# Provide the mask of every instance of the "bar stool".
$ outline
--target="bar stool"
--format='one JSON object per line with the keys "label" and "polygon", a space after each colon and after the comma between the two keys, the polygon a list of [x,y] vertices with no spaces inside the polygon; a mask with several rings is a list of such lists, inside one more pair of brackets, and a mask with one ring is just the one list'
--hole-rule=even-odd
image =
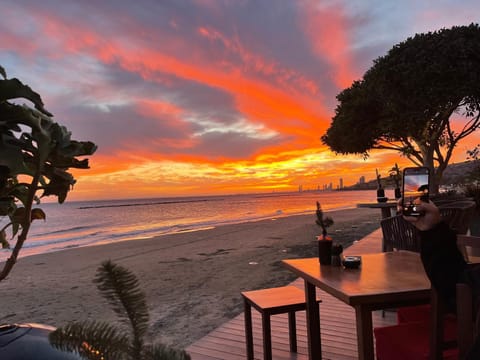
{"label": "bar stool", "polygon": [[[270,317],[277,314],[288,313],[290,352],[297,352],[296,323],[296,319],[295,312],[306,309],[305,296],[304,292],[295,286],[286,286],[282,287],[271,288],[242,292],[244,303],[245,327],[247,360],[254,360],[252,321],[251,307],[252,306],[260,312],[262,317],[263,346],[264,356],[264,360],[272,360],[271,331],[271,326]],[[318,303],[322,302],[317,298]]]}

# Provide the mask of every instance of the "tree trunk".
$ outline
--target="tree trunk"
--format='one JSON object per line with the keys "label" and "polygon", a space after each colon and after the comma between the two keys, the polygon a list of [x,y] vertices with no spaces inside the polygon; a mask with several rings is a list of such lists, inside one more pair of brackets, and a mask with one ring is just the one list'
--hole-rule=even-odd
{"label": "tree trunk", "polygon": [[[423,159],[423,166],[429,168],[430,174],[430,178],[429,191],[430,195],[438,194],[439,190],[439,178],[435,171],[434,160],[434,150],[432,146],[426,146],[424,145],[420,147],[422,153]],[[440,175],[441,177],[441,172]]]}

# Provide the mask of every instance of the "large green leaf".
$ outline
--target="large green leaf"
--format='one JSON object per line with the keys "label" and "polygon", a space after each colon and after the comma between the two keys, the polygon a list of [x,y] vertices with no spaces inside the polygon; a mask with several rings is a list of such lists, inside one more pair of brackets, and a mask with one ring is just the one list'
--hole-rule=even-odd
{"label": "large green leaf", "polygon": [[46,220],[46,216],[45,212],[41,209],[39,208],[35,208],[31,210],[31,220]]}
{"label": "large green leaf", "polygon": [[6,233],[4,229],[0,230],[0,242],[2,249],[6,249],[10,248],[10,245],[6,237]]}
{"label": "large green leaf", "polygon": [[0,80],[0,101],[4,101],[17,98],[24,98],[29,100],[34,104],[35,108],[47,115],[52,116],[45,108],[42,100],[39,94],[35,92],[28,86],[23,84],[22,82],[15,78],[11,79],[6,79],[5,72],[3,68],[2,69],[5,80]]}
{"label": "large green leaf", "polygon": [[[88,159],[77,157],[91,155],[96,151],[96,145],[88,141],[77,141],[71,139],[71,134],[66,127],[59,124],[54,121],[51,114],[46,110],[39,94],[17,79],[7,79],[5,70],[0,65],[0,199],[6,198],[11,199],[11,206],[6,202],[0,201],[0,216],[7,216],[9,220],[6,226],[11,226],[13,236],[19,235],[12,255],[7,261],[0,275],[0,281],[6,277],[15,263],[18,253],[27,238],[31,222],[36,219],[45,219],[46,215],[41,209],[32,209],[33,202],[38,202],[38,192],[43,191],[42,196],[56,196],[59,202],[63,203],[76,181],[69,171],[71,168],[88,169]],[[19,105],[9,100],[23,98],[33,103],[33,108],[28,105]],[[19,178],[30,183],[19,184]],[[20,202],[21,206],[16,206],[15,202]]]}

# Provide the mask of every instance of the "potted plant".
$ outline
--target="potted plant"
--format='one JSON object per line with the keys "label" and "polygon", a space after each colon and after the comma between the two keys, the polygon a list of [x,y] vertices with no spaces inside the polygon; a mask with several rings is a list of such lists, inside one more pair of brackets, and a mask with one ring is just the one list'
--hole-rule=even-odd
{"label": "potted plant", "polygon": [[331,261],[332,239],[328,236],[327,232],[327,228],[334,224],[333,218],[324,215],[323,211],[319,202],[316,202],[317,207],[316,214],[316,224],[322,228],[322,234],[318,236],[317,235],[319,254],[319,260],[321,264],[331,265]]}
{"label": "potted plant", "polygon": [[377,168],[376,170],[377,188],[377,202],[386,202],[388,199],[389,198],[385,197],[385,191],[382,185],[381,178],[380,174],[379,173]]}
{"label": "potted plant", "polygon": [[395,185],[394,194],[396,200],[400,199],[402,195],[401,194],[401,189],[400,189],[402,177],[401,171],[396,162],[395,165],[390,171],[389,175],[390,177],[393,181]]}

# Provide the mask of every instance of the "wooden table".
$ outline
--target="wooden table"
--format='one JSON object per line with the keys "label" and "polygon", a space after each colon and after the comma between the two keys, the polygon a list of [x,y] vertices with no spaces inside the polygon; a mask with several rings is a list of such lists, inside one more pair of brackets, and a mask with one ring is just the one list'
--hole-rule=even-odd
{"label": "wooden table", "polygon": [[385,218],[391,217],[392,215],[391,209],[395,209],[397,206],[398,202],[396,201],[386,201],[388,202],[362,203],[357,204],[358,209],[359,208],[377,208],[381,209],[382,219]]}
{"label": "wooden table", "polygon": [[355,308],[359,360],[374,359],[374,349],[372,319],[372,311],[381,309],[429,303],[431,294],[431,285],[424,271],[419,254],[405,251],[392,252],[362,255],[362,266],[358,269],[347,269],[340,267],[319,264],[318,258],[286,259],[282,261],[285,266],[305,281],[305,293],[307,308],[307,331],[309,355],[310,360],[321,359],[321,341],[315,340],[320,338],[320,323],[319,308],[316,304],[316,286],[347,304]]}

